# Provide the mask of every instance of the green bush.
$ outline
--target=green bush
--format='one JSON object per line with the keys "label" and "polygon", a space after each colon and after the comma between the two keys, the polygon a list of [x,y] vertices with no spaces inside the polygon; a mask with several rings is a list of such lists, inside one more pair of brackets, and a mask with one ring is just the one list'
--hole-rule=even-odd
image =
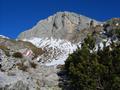
{"label": "green bush", "polygon": [[14,52],[16,53],[13,53],[13,57],[18,58],[23,58],[23,57],[22,53],[18,52]]}
{"label": "green bush", "polygon": [[94,51],[95,45],[94,41],[95,39],[89,36],[88,35],[88,39],[87,37],[82,45],[82,47],[77,49],[74,53],[69,55],[69,56],[65,62],[64,70],[66,70],[67,74],[67,75],[69,78],[68,82],[70,89],[71,90],[120,90],[120,45],[118,44],[113,43],[109,46],[103,48],[103,50],[102,51],[99,47],[98,51]]}
{"label": "green bush", "polygon": [[29,66],[25,66],[23,62],[21,63],[17,63],[18,69],[23,71],[27,71],[28,67]]}
{"label": "green bush", "polygon": [[30,62],[30,64],[32,68],[36,68],[37,66],[37,64],[33,62]]}

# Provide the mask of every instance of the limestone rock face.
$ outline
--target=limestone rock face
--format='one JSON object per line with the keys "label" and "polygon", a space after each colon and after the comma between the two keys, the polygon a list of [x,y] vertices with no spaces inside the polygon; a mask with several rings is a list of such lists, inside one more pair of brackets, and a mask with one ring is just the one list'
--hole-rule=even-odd
{"label": "limestone rock face", "polygon": [[[89,18],[75,13],[69,12],[59,12],[57,13],[52,16],[51,16],[46,19],[42,20],[39,22],[38,22],[36,26],[35,26],[31,29],[21,33],[18,37],[18,39],[28,39],[33,37],[44,38],[48,37],[48,38],[52,37],[58,39],[63,39],[72,40],[73,36],[74,38],[76,34],[78,34],[79,31],[85,28],[91,27],[90,26],[90,22],[93,20]],[[96,24],[100,23],[95,20],[92,21],[94,21],[94,25],[98,25]]]}

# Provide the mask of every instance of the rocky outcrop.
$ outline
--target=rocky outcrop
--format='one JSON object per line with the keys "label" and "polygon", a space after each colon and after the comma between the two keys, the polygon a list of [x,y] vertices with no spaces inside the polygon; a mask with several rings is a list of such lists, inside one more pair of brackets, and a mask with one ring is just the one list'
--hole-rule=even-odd
{"label": "rocky outcrop", "polygon": [[3,38],[0,38],[0,49],[2,49],[5,53],[8,57],[9,56],[13,54],[15,52],[20,52],[24,55],[22,56],[34,57],[35,57],[35,58],[43,53],[43,50],[42,49],[37,47],[31,43],[29,42],[22,41],[18,40],[14,40],[5,38],[1,37]]}
{"label": "rocky outcrop", "polygon": [[44,65],[42,65],[35,60],[30,59],[26,58],[22,57],[24,58],[16,58],[11,56],[9,57],[8,58],[2,50],[0,50],[0,60],[1,58],[0,65],[0,90],[61,90],[58,86],[59,82],[59,78],[57,74],[58,71],[60,71],[53,66],[48,67]]}
{"label": "rocky outcrop", "polygon": [[95,21],[97,20],[93,20],[89,18],[75,13],[69,12],[59,12],[55,14],[54,15],[49,17],[46,19],[40,21],[31,29],[21,33],[18,37],[18,39],[29,39],[33,37],[44,38],[48,37],[48,38],[52,37],[56,39],[64,39],[72,41],[74,40],[75,36],[79,35],[79,31],[83,30],[85,28],[89,28],[91,24],[90,24],[91,20],[94,24],[92,24],[94,26],[100,23],[100,22]]}

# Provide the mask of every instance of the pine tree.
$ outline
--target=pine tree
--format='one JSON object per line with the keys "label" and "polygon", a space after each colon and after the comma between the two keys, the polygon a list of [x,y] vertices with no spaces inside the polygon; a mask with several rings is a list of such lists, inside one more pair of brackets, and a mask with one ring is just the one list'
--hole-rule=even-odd
{"label": "pine tree", "polygon": [[[95,40],[92,36],[88,35],[88,36],[85,40],[80,49],[79,47],[72,55],[71,53],[65,63],[65,68],[64,68],[67,72],[67,76],[69,76],[69,82],[70,90],[120,90],[120,45],[118,43],[114,43],[114,42],[110,45],[108,46],[104,45],[103,49],[98,48],[98,51],[94,51],[95,45]],[[104,44],[106,44],[105,42]]]}

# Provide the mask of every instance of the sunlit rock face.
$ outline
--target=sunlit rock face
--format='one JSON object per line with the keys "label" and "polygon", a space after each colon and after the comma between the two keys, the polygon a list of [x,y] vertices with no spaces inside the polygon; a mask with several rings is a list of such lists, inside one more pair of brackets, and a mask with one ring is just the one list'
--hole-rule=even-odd
{"label": "sunlit rock face", "polygon": [[54,15],[49,17],[46,19],[39,21],[33,28],[21,33],[18,37],[18,39],[28,39],[34,37],[44,38],[48,37],[48,38],[52,37],[56,39],[64,39],[68,40],[73,41],[76,36],[79,35],[80,30],[82,30],[86,28],[89,28],[90,26],[90,22],[92,21],[94,22],[94,26],[100,23],[100,22],[97,21],[89,18],[82,15],[76,14],[77,13],[67,12],[59,12],[55,14]]}

